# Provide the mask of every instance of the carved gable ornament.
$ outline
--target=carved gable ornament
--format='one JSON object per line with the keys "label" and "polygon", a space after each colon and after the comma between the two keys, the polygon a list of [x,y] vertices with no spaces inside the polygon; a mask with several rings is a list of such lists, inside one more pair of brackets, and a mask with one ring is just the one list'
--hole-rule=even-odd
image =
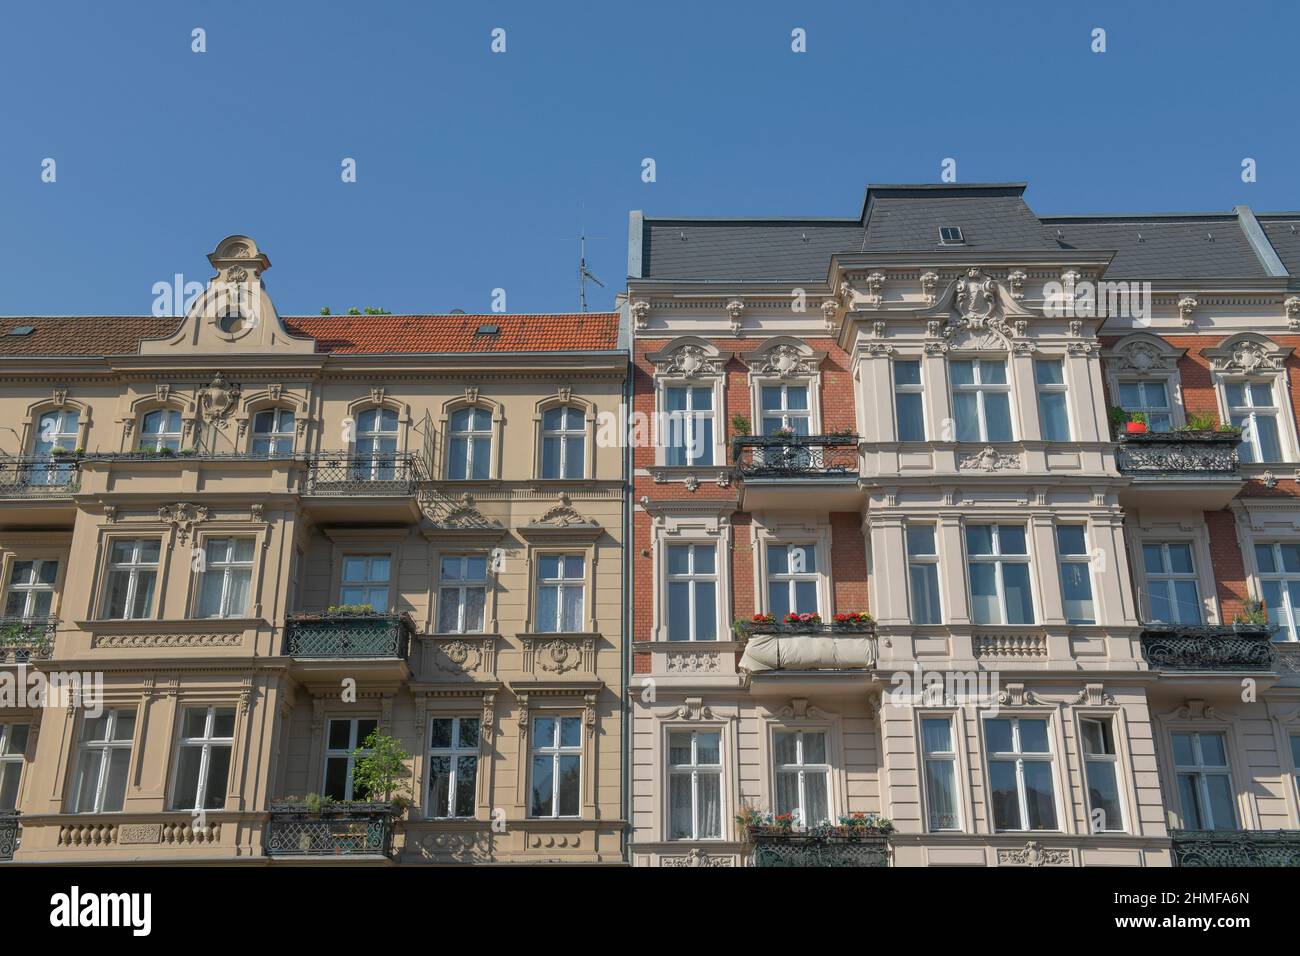
{"label": "carved gable ornament", "polygon": [[487,517],[474,506],[474,499],[470,494],[466,493],[460,496],[459,503],[438,514],[433,508],[425,509],[430,518],[430,530],[453,534],[479,534],[499,536],[504,534],[505,528],[499,521]]}
{"label": "carved gable ornament", "polygon": [[541,517],[523,526],[520,530],[525,536],[554,536],[592,538],[599,536],[603,529],[599,523],[581,514],[574,509],[570,497],[566,494],[561,493],[555,506],[546,511]]}
{"label": "carved gable ornament", "polygon": [[217,372],[208,387],[199,390],[198,395],[200,411],[205,422],[209,424],[224,425],[229,415],[236,406],[241,391],[240,386],[227,383],[221,373]]}
{"label": "carved gable ornament", "polygon": [[920,313],[922,318],[927,320],[927,351],[970,350],[1004,350],[1033,351],[1035,346],[1024,340],[1031,313],[1022,306],[1008,286],[978,269],[971,268],[951,282],[937,298],[934,311]]}
{"label": "carved gable ornament", "polygon": [[176,529],[179,541],[183,543],[187,541],[195,525],[208,519],[210,513],[208,507],[185,502],[181,502],[174,505],[163,506],[158,509],[158,517],[160,521],[170,524]]}
{"label": "carved gable ornament", "polygon": [[1221,373],[1250,375],[1275,373],[1283,370],[1285,361],[1292,351],[1291,347],[1280,347],[1269,338],[1255,333],[1241,333],[1226,340],[1216,347],[1202,349],[1200,353],[1209,359],[1213,370]]}
{"label": "carved gable ornament", "polygon": [[658,377],[693,379],[704,377],[717,377],[723,374],[724,359],[717,350],[704,341],[689,340],[680,344],[672,344],[662,352],[653,354],[647,357],[656,367],[656,373]]}
{"label": "carved gable ornament", "polygon": [[778,341],[762,350],[747,362],[752,373],[760,376],[786,379],[802,377],[810,377],[816,375],[823,355],[815,352],[806,346],[797,345],[789,341]]}
{"label": "carved gable ornament", "polygon": [[1142,374],[1176,369],[1178,360],[1185,354],[1186,349],[1175,349],[1158,337],[1145,333],[1134,333],[1122,338],[1110,349],[1102,354],[1111,370]]}

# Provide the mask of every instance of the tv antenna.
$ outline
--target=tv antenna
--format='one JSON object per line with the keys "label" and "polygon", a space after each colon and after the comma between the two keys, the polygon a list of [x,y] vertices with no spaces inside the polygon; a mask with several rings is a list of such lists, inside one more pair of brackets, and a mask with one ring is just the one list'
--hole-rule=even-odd
{"label": "tv antenna", "polygon": [[601,288],[605,288],[604,284],[588,267],[586,261],[586,249],[588,239],[603,240],[608,237],[588,237],[585,232],[585,222],[581,228],[581,233],[578,239],[580,246],[580,252],[578,274],[580,298],[580,308],[582,312],[587,312],[587,282],[591,281]]}

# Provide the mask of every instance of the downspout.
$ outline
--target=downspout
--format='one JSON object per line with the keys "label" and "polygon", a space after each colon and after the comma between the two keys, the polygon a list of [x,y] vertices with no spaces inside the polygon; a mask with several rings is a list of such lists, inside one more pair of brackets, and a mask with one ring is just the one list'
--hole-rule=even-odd
{"label": "downspout", "polygon": [[632,631],[631,587],[632,560],[634,548],[632,494],[632,450],[628,427],[632,406],[631,341],[630,308],[626,298],[620,306],[619,335],[619,348],[624,351],[626,361],[624,373],[623,406],[618,434],[623,445],[622,476],[623,557],[621,599],[621,632],[622,636],[620,714],[622,745],[622,777],[620,809],[624,822],[621,834],[621,856],[626,863],[631,864],[629,846],[631,821],[630,814],[632,775],[631,697]]}

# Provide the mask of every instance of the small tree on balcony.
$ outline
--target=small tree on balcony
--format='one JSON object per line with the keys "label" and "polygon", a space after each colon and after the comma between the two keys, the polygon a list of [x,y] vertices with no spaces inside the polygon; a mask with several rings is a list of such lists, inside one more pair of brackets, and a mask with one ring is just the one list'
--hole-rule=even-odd
{"label": "small tree on balcony", "polygon": [[360,747],[353,752],[355,763],[353,773],[354,788],[369,794],[369,799],[393,804],[400,812],[405,809],[409,801],[406,793],[409,774],[406,763],[411,757],[396,738],[381,734],[376,730],[369,735]]}

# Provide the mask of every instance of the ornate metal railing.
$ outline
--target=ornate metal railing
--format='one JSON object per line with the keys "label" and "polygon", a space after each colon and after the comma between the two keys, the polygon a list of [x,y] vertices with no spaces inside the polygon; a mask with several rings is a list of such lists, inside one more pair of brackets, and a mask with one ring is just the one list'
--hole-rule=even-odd
{"label": "ornate metal railing", "polygon": [[345,804],[314,811],[302,804],[283,803],[272,805],[264,839],[264,853],[270,857],[327,857],[388,856],[391,850],[393,806],[385,803],[361,803]]}
{"label": "ornate metal railing", "polygon": [[1268,830],[1216,831],[1184,830],[1170,830],[1174,866],[1185,867],[1300,867],[1300,831]]}
{"label": "ornate metal railing", "polygon": [[1188,626],[1147,624],[1141,639],[1144,656],[1152,668],[1164,670],[1197,671],[1266,671],[1276,669],[1276,656],[1270,629],[1264,626]]}
{"label": "ornate metal railing", "polygon": [[876,832],[857,834],[846,832],[846,828],[800,831],[771,828],[752,827],[747,830],[749,841],[753,847],[753,866],[758,867],[885,867],[889,865],[889,843],[887,835]]}
{"label": "ornate metal railing", "polygon": [[873,620],[859,620],[854,621],[806,623],[794,623],[751,621],[739,621],[733,627],[734,632],[742,640],[753,634],[766,634],[782,636],[808,635],[826,637],[833,637],[840,634],[857,636],[875,633],[876,625]]}
{"label": "ornate metal railing", "polygon": [[849,478],[858,476],[858,437],[854,435],[772,436],[735,438],[732,442],[732,458],[740,478],[761,479]]}
{"label": "ornate metal railing", "polygon": [[357,456],[344,452],[309,456],[306,460],[306,475],[302,494],[312,496],[408,496],[414,494],[424,477],[417,458],[408,453],[389,454],[376,456]]}
{"label": "ornate metal railing", "polygon": [[286,622],[286,656],[298,658],[343,659],[348,658],[407,658],[411,635],[415,629],[411,618],[405,613],[366,613],[323,612],[292,615]]}
{"label": "ornate metal railing", "polygon": [[1182,432],[1149,433],[1118,436],[1117,465],[1120,473],[1142,479],[1233,479],[1238,477],[1239,457],[1236,449],[1241,440],[1239,432],[1186,431]]}
{"label": "ornate metal railing", "polygon": [[11,458],[0,460],[0,498],[18,498],[35,499],[68,497],[79,488],[80,456],[64,456]]}
{"label": "ornate metal railing", "polygon": [[52,654],[58,619],[52,617],[27,619],[17,618],[0,618],[0,663],[25,663],[29,661],[48,659]]}
{"label": "ornate metal railing", "polygon": [[0,811],[0,861],[12,861],[17,844],[19,832],[19,814],[14,811]]}

